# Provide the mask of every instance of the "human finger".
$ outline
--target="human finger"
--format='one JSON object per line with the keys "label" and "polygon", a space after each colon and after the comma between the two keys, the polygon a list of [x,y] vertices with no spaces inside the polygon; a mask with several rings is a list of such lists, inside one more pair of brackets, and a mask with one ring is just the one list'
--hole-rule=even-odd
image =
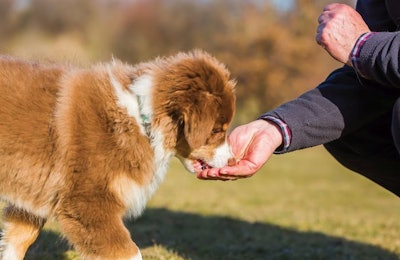
{"label": "human finger", "polygon": [[211,171],[208,169],[209,170],[205,170],[197,174],[197,178],[203,180],[212,180],[229,181],[236,180],[240,177],[236,176],[226,176],[218,174],[216,171]]}
{"label": "human finger", "polygon": [[244,178],[251,177],[255,172],[258,167],[251,162],[246,160],[242,160],[239,162],[234,166],[227,166],[220,169],[219,174],[221,176],[235,176],[239,178]]}
{"label": "human finger", "polygon": [[318,20],[319,25],[320,24],[324,21],[325,17],[325,15],[326,14],[322,13],[318,16],[317,22]]}
{"label": "human finger", "polygon": [[217,178],[219,174],[218,173],[219,169],[217,168],[208,168],[210,169],[206,169],[196,174],[199,179],[206,179]]}

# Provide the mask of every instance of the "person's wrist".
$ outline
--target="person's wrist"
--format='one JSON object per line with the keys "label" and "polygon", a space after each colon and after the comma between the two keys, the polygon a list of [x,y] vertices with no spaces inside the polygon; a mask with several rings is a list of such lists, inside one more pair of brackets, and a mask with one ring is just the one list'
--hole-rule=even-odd
{"label": "person's wrist", "polygon": [[353,67],[354,67],[354,60],[359,53],[360,50],[365,42],[363,39],[365,36],[371,33],[369,30],[368,32],[364,32],[358,35],[354,40],[354,42],[348,56],[348,60],[346,63],[346,65]]}
{"label": "person's wrist", "polygon": [[275,149],[274,150],[283,145],[283,135],[281,129],[278,125],[271,121],[263,119],[259,119],[257,120],[261,127],[260,130],[265,137],[266,141],[271,146]]}
{"label": "person's wrist", "polygon": [[362,76],[364,75],[362,67],[360,63],[359,64],[359,60],[361,53],[361,51],[364,45],[370,37],[377,33],[375,32],[368,31],[360,35],[357,39],[350,54],[350,62],[352,67]]}
{"label": "person's wrist", "polygon": [[274,153],[280,154],[281,153],[285,153],[288,149],[291,143],[291,130],[284,120],[274,116],[266,114],[262,115],[257,119],[261,119],[266,121],[271,124],[274,124],[276,128],[274,129],[278,129],[279,133],[280,133],[279,138],[279,139],[275,138],[274,140],[279,140],[280,142],[279,146],[275,149]]}

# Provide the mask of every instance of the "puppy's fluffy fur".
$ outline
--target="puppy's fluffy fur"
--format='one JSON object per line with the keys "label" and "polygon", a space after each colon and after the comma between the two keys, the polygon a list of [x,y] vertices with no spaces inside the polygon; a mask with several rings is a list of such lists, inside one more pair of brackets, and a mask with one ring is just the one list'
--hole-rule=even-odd
{"label": "puppy's fluffy fur", "polygon": [[66,66],[32,63],[8,57],[0,57],[0,195],[8,204],[3,213],[2,259],[23,259],[25,253],[48,218],[54,218],[59,222],[62,232],[71,244],[87,259],[141,259],[140,252],[123,223],[122,218],[127,215],[139,216],[147,201],[164,177],[170,157],[176,155],[190,172],[199,172],[203,166],[220,167],[227,164],[231,156],[226,139],[226,132],[233,116],[235,103],[234,84],[225,66],[203,51],[194,51],[130,66],[117,61],[84,69]]}

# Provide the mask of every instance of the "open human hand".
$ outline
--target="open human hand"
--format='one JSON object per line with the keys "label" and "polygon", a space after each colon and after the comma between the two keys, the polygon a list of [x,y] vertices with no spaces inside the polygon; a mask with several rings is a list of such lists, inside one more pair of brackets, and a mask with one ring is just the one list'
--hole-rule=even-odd
{"label": "open human hand", "polygon": [[233,153],[236,159],[236,164],[219,168],[212,168],[206,169],[196,175],[199,179],[210,180],[233,180],[250,177],[256,173],[266,162],[276,149],[282,142],[282,136],[279,127],[273,123],[263,120],[257,120],[235,128],[229,136],[229,142]]}

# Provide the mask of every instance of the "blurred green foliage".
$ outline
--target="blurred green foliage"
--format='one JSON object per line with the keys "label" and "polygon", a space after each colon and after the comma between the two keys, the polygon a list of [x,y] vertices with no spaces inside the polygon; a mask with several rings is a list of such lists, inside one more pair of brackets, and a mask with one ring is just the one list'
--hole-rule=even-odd
{"label": "blurred green foliage", "polygon": [[338,66],[314,41],[317,22],[317,17],[328,0],[296,0],[292,9],[284,12],[274,8],[270,1],[232,0],[201,1],[175,0],[84,0],[0,0],[0,53],[38,59],[46,59],[84,65],[100,61],[108,61],[113,57],[129,63],[134,63],[177,52],[198,48],[208,51],[226,64],[238,82],[236,93],[238,98],[237,106],[236,123],[243,123],[317,85],[333,67]]}

